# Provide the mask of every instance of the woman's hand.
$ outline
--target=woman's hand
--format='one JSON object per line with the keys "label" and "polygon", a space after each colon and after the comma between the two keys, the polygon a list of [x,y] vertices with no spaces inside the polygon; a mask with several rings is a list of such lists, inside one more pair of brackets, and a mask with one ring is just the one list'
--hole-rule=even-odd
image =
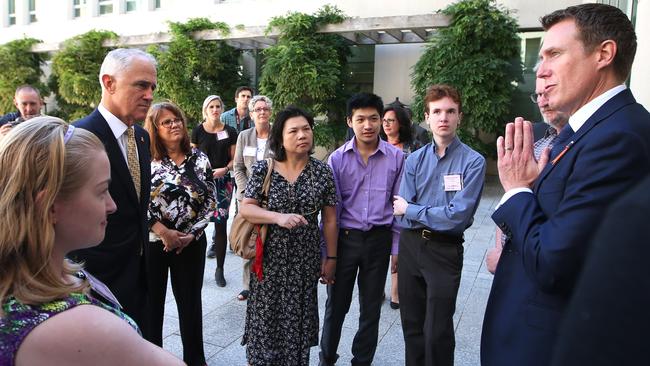
{"label": "woman's hand", "polygon": [[181,237],[180,238],[181,244],[176,250],[176,254],[180,254],[184,248],[194,241],[196,235],[192,234],[185,234]]}
{"label": "woman's hand", "polygon": [[277,225],[290,230],[308,224],[308,222],[303,216],[296,214],[282,214],[280,213],[277,215],[276,222]]}
{"label": "woman's hand", "polygon": [[321,276],[320,283],[329,285],[334,284],[335,280],[336,264],[336,259],[328,259],[326,258],[322,260],[321,271]]}
{"label": "woman's hand", "polygon": [[164,251],[168,252],[180,247],[183,245],[182,237],[186,235],[185,234],[176,230],[170,229],[166,229],[161,231],[159,235],[163,243],[164,247]]}
{"label": "woman's hand", "polygon": [[228,172],[230,170],[226,167],[221,168],[213,169],[213,178],[221,178],[225,176]]}

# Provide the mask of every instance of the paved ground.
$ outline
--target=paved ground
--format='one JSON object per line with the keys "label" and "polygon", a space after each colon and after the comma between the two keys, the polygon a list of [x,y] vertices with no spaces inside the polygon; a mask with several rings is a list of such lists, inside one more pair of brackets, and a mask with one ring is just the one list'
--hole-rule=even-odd
{"label": "paved ground", "polygon": [[[493,277],[485,269],[484,259],[486,251],[494,242],[494,224],[489,217],[502,193],[502,189],[494,177],[489,177],[480,204],[475,216],[473,226],[465,232],[465,252],[461,283],[457,301],[457,307],[455,316],[456,338],[455,365],[479,365],[479,352],[482,321],[487,299]],[[244,325],[246,303],[237,300],[236,296],[241,289],[242,260],[229,251],[225,263],[225,276],[228,283],[225,288],[220,288],[215,285],[213,275],[216,265],[215,260],[207,260],[203,290],[203,309],[205,353],[209,365],[214,366],[246,365],[245,350],[240,344]],[[373,364],[380,366],[404,365],[404,346],[399,314],[399,310],[391,310],[388,300],[383,304],[379,332],[379,343]],[[182,350],[176,306],[169,288],[166,306],[164,328],[164,348],[182,358]],[[349,364],[351,343],[358,323],[358,299],[356,293],[345,323],[339,350],[340,358],[338,364],[342,365]],[[325,287],[321,285],[319,289],[319,310],[322,325],[326,296]],[[311,365],[318,365],[318,347],[313,347],[311,353]],[[390,291],[390,276],[386,284],[386,293]],[[207,233],[211,237],[212,230],[210,226]]]}

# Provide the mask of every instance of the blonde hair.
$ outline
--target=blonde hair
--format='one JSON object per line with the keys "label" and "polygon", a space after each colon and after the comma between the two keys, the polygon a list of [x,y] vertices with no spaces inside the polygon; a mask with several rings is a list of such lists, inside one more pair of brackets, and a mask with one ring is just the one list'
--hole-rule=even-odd
{"label": "blonde hair", "polygon": [[[85,280],[72,284],[64,282],[61,273],[57,273],[51,264],[55,236],[54,225],[50,212],[54,201],[60,197],[65,199],[75,194],[88,178],[89,165],[94,157],[93,151],[104,151],[103,143],[90,132],[79,128],[71,130],[67,123],[55,117],[44,116],[32,119],[13,128],[0,142],[0,186],[4,190],[0,196],[0,278],[0,305],[11,295],[24,304],[36,304],[50,301],[67,296],[72,292],[88,291],[89,286]],[[63,265],[64,275],[71,275],[77,272],[82,266],[65,261]]]}
{"label": "blonde hair", "polygon": [[210,95],[205,98],[203,103],[202,106],[202,113],[203,121],[207,121],[207,115],[206,110],[209,104],[210,103],[215,100],[219,100],[221,107],[221,113],[225,112],[225,105],[223,101],[220,96],[216,95]]}

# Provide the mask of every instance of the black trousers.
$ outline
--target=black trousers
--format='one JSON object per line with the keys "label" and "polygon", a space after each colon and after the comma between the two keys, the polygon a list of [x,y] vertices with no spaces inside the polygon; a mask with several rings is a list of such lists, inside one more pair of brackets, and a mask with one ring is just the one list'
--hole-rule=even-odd
{"label": "black trousers", "polygon": [[406,366],[422,365],[431,366],[453,366],[455,341],[453,320],[463,261],[463,250],[462,242],[451,243],[446,241],[426,240],[421,235],[421,230],[402,229],[400,240],[400,247],[398,259],[398,289],[400,301],[400,312],[406,351]]}
{"label": "black trousers", "polygon": [[337,351],[340,339],[342,326],[350,307],[355,282],[358,273],[359,300],[360,306],[359,327],[352,343],[353,365],[371,365],[376,350],[380,315],[392,241],[392,231],[387,227],[378,227],[366,232],[346,229],[339,229],[336,274],[335,284],[328,286],[328,293],[321,342],[321,350],[320,354],[321,364],[328,365],[334,364],[338,358]]}
{"label": "black trousers", "polygon": [[161,241],[149,243],[149,254],[147,258],[148,299],[147,306],[148,341],[162,347],[162,333],[168,273],[171,273],[171,283],[178,310],[181,338],[183,346],[183,360],[189,365],[205,365],[205,358],[203,345],[202,310],[201,293],[202,289],[205,263],[206,239],[204,234],[199,239],[192,242],[179,254],[163,251],[163,245]]}

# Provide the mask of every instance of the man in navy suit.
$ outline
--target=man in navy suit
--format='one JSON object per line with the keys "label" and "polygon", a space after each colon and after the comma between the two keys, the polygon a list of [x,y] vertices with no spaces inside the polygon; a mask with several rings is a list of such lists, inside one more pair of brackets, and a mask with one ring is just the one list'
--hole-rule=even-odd
{"label": "man in navy suit", "polygon": [[117,211],[109,216],[104,241],[95,247],[74,252],[72,258],[85,262],[85,268],[109,287],[126,312],[137,322],[141,329],[145,329],[143,322],[146,297],[146,281],[143,255],[148,241],[147,211],[150,192],[150,155],[148,133],[136,123],[143,121],[152,102],[157,81],[156,62],[152,55],[136,49],[116,49],[107,54],[101,67],[99,78],[102,89],[102,98],[98,108],[88,116],[76,122],[76,126],[91,131],[104,143],[111,165],[111,179],[109,191],[117,206]]}
{"label": "man in navy suit", "polygon": [[551,108],[568,114],[570,118],[549,156],[544,156],[538,165],[533,156],[532,125],[520,118],[506,126],[505,136],[497,140],[498,166],[500,180],[506,192],[492,218],[508,237],[497,268],[486,310],[482,333],[481,360],[483,365],[549,365],[559,326],[588,252],[591,237],[601,220],[608,205],[650,172],[650,114],[634,98],[624,84],[629,75],[636,50],[636,36],[631,22],[618,8],[601,4],[582,4],[557,11],[542,18],[542,25],[547,32],[540,51],[540,62],[536,77],[543,80],[543,92]]}

